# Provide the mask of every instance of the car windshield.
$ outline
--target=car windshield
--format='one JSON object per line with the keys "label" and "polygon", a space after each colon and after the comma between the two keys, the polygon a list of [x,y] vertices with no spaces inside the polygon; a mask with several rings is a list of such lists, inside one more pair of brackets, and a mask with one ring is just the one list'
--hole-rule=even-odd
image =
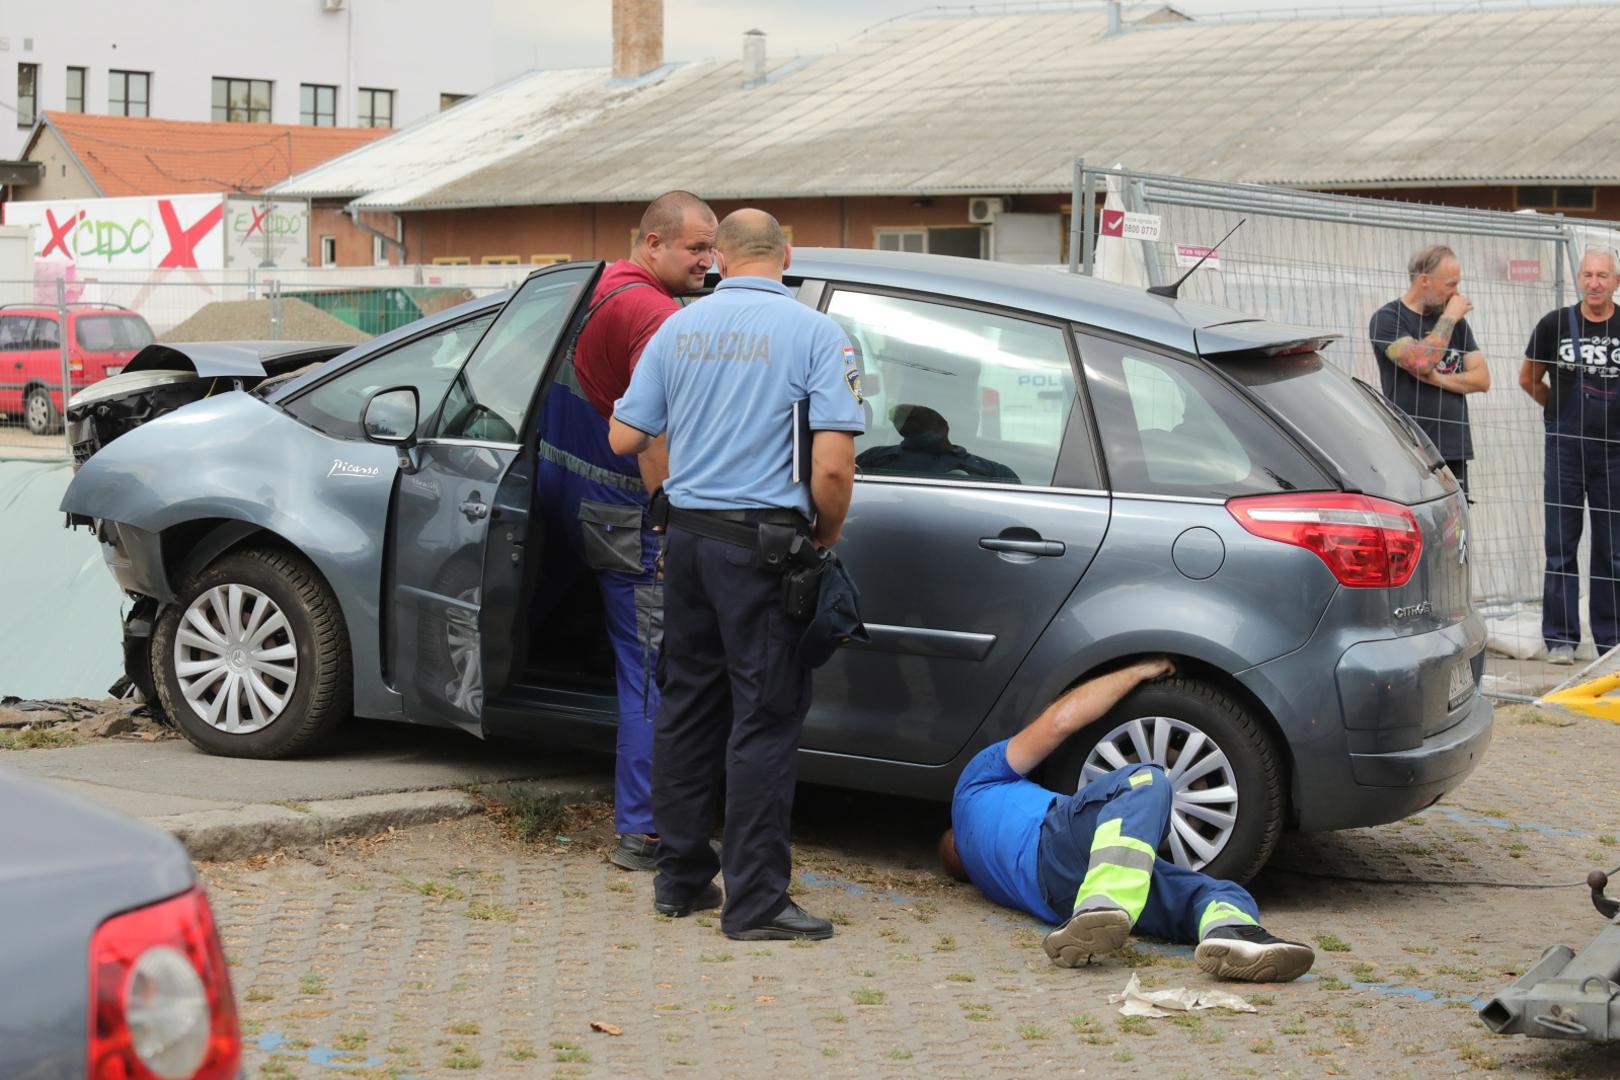
{"label": "car windshield", "polygon": [[1335,465],[1349,485],[1363,492],[1412,506],[1448,494],[1448,489],[1430,467],[1437,455],[1411,424],[1405,423],[1389,404],[1315,353],[1289,356],[1218,360],[1218,366],[1262,400]]}
{"label": "car windshield", "polygon": [[136,350],[152,343],[154,339],[150,329],[144,319],[136,315],[94,315],[78,317],[75,331],[79,347],[92,351],[113,351]]}

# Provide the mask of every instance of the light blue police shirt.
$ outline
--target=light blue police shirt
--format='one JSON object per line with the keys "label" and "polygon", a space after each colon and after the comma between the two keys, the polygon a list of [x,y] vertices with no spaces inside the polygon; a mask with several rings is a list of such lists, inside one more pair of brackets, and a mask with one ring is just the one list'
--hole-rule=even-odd
{"label": "light blue police shirt", "polygon": [[684,509],[788,508],[812,515],[809,484],[792,481],[793,407],[808,402],[809,429],[862,433],[865,425],[854,351],[837,322],[797,301],[788,287],[765,277],[740,277],[723,280],[712,293],[671,316],[650,340],[635,369],[625,395],[615,403],[614,418],[652,436],[669,433],[670,474],[665,486],[672,505]]}

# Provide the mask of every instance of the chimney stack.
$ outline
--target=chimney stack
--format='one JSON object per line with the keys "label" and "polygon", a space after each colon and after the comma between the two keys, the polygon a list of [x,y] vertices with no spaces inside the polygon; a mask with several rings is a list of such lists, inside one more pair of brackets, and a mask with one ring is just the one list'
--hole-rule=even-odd
{"label": "chimney stack", "polygon": [[663,0],[612,0],[613,75],[617,78],[636,78],[653,70],[663,64]]}
{"label": "chimney stack", "polygon": [[762,30],[754,29],[743,33],[743,71],[745,88],[762,85],[765,81],[766,67],[766,35]]}
{"label": "chimney stack", "polygon": [[1122,21],[1121,0],[1107,0],[1107,25],[1106,36],[1114,36],[1120,33],[1122,29]]}

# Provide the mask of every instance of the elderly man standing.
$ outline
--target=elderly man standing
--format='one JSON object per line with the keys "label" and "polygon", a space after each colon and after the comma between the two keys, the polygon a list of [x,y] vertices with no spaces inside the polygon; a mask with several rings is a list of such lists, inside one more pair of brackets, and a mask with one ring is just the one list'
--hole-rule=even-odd
{"label": "elderly man standing", "polygon": [[1467,463],[1474,456],[1465,395],[1487,391],[1491,381],[1484,359],[1465,320],[1473,305],[1459,290],[1460,264],[1452,248],[1436,244],[1416,252],[1408,262],[1409,286],[1402,296],[1381,307],[1372,317],[1369,332],[1385,396],[1414,420],[1430,438],[1466,493],[1468,488]]}
{"label": "elderly man standing", "polygon": [[1545,553],[1542,629],[1550,663],[1571,664],[1580,638],[1578,545],[1582,535],[1583,511],[1590,509],[1592,531],[1590,550],[1590,625],[1600,653],[1620,643],[1620,602],[1616,602],[1620,560],[1617,513],[1620,509],[1620,322],[1613,299],[1620,277],[1614,250],[1587,250],[1581,261],[1577,278],[1581,302],[1546,313],[1530,336],[1519,385],[1543,407],[1545,432],[1544,477]]}
{"label": "elderly man standing", "polygon": [[[798,646],[806,627],[785,612],[782,570],[787,552],[836,544],[852,497],[855,436],[865,428],[854,350],[836,322],[801,303],[781,281],[792,255],[773,216],[746,208],[726,217],[715,236],[721,282],[713,293],[670,318],[650,343],[610,421],[610,440],[617,453],[642,452],[667,430],[669,447],[663,696],[654,734],[654,816],[662,841],[654,887],[654,909],[674,918],[723,904],[720,929],[734,940],[821,939],[833,934],[831,922],[809,915],[789,899],[790,826],[799,739],[810,702],[810,670]],[[808,469],[793,471],[798,416],[811,433]],[[723,791],[725,844],[722,858],[708,843]],[[725,895],[712,879],[723,864]]]}
{"label": "elderly man standing", "polygon": [[607,630],[614,652],[618,710],[614,828],[620,839],[609,860],[629,870],[653,870],[658,846],[651,805],[652,722],[659,698],[653,675],[662,635],[662,588],[654,568],[660,543],[647,521],[649,498],[668,474],[662,439],[638,458],[617,454],[609,447],[607,421],[614,401],[622,395],[649,339],[680,306],[674,295],[701,289],[712,262],[716,218],[705,202],[687,191],[671,191],[654,200],[643,213],[631,258],[614,262],[604,270],[571,353],[545,403],[537,487],[539,505],[559,533],[567,537],[572,554],[596,573]]}

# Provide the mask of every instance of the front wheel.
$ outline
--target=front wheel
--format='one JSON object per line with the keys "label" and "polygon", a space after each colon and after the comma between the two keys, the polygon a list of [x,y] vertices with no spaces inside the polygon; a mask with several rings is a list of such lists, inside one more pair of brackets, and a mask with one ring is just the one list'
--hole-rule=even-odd
{"label": "front wheel", "polygon": [[1241,883],[1253,877],[1267,861],[1281,834],[1285,809],[1284,772],[1271,737],[1248,709],[1219,688],[1192,678],[1175,677],[1140,686],[1104,716],[1064,744],[1047,765],[1045,780],[1055,790],[1072,791],[1119,768],[1145,762],[1163,767],[1175,791],[1169,831],[1159,855],[1184,867]]}
{"label": "front wheel", "polygon": [[61,417],[47,389],[37,386],[28,391],[24,404],[24,419],[27,430],[32,434],[39,436],[54,434],[61,430]]}
{"label": "front wheel", "polygon": [[230,552],[181,585],[176,602],[161,613],[152,637],[151,660],[161,707],[190,742],[212,754],[250,758],[284,758],[308,749],[348,713],[352,683],[346,628],[336,600],[316,570],[302,558],[279,551],[250,549]]}

